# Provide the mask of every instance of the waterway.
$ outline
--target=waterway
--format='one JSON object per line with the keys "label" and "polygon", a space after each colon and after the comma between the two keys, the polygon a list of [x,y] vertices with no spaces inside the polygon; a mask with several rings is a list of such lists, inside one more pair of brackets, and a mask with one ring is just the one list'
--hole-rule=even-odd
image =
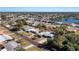
{"label": "waterway", "polygon": [[79,24],[79,19],[69,18],[65,19],[61,22],[68,23],[75,23]]}

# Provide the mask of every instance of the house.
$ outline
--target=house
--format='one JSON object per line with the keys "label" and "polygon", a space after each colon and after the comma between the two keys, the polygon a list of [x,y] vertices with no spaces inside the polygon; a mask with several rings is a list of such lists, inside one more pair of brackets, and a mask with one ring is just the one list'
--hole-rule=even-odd
{"label": "house", "polygon": [[38,34],[45,37],[53,37],[55,35],[50,32],[46,31],[47,32],[42,32]]}
{"label": "house", "polygon": [[36,21],[32,24],[32,26],[36,26],[41,23],[37,21]]}
{"label": "house", "polygon": [[79,24],[78,25],[77,23],[75,27],[79,28]]}
{"label": "house", "polygon": [[57,25],[62,25],[64,23],[62,22],[56,22]]}
{"label": "house", "polygon": [[7,51],[16,51],[16,48],[20,46],[17,42],[13,41],[9,41],[9,42],[5,44],[5,47]]}
{"label": "house", "polygon": [[39,31],[39,30],[32,27],[27,26],[22,28],[27,32],[38,33]]}
{"label": "house", "polygon": [[4,47],[5,43],[12,40],[13,38],[9,36],[4,34],[0,34],[0,49],[1,51]]}
{"label": "house", "polygon": [[70,27],[70,28],[65,29],[70,32],[72,32],[79,31],[79,28],[74,27]]}
{"label": "house", "polygon": [[73,23],[69,24],[74,27],[78,25],[74,23]]}
{"label": "house", "polygon": [[29,29],[25,31],[31,32],[37,34],[38,32],[38,30],[37,30],[33,28],[31,29]]}
{"label": "house", "polygon": [[7,24],[8,25],[4,25],[8,28],[11,27],[11,26]]}

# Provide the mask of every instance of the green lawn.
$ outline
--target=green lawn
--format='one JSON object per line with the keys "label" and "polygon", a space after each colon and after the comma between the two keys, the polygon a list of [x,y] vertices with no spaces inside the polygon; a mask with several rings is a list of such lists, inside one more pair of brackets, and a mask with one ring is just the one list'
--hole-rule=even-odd
{"label": "green lawn", "polygon": [[20,32],[20,34],[26,35],[29,36],[33,34],[29,32],[28,32]]}
{"label": "green lawn", "polygon": [[31,44],[31,43],[23,39],[20,39],[16,42],[18,42],[23,46],[27,46]]}

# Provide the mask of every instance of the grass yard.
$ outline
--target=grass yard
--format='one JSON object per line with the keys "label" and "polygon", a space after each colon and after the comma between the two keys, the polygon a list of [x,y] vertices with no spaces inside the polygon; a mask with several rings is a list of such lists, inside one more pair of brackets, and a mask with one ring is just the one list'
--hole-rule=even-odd
{"label": "grass yard", "polygon": [[31,44],[31,43],[23,39],[18,40],[18,42],[23,46],[27,46]]}
{"label": "grass yard", "polygon": [[20,32],[20,34],[26,35],[29,36],[33,34],[29,32],[28,32]]}

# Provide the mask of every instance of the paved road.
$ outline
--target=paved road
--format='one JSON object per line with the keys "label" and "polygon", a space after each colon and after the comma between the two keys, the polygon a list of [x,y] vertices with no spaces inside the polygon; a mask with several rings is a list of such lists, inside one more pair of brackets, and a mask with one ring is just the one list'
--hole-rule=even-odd
{"label": "paved road", "polygon": [[23,35],[19,33],[15,32],[15,33],[23,38],[31,43],[36,46],[38,46],[40,43],[34,41],[26,36]]}
{"label": "paved road", "polygon": [[[37,46],[39,45],[39,43],[34,41],[26,36],[23,35],[17,32],[12,32],[20,36],[34,45]],[[5,28],[9,30],[10,29],[5,26],[2,26]]]}
{"label": "paved road", "polygon": [[[26,36],[23,35],[17,32],[12,32],[20,36],[31,43],[32,44],[38,47],[40,46],[38,45],[42,45],[41,44],[35,41],[34,41]],[[47,50],[47,48],[43,46],[44,47],[40,47],[45,49],[43,50]],[[3,26],[4,27],[9,30],[7,27]]]}

